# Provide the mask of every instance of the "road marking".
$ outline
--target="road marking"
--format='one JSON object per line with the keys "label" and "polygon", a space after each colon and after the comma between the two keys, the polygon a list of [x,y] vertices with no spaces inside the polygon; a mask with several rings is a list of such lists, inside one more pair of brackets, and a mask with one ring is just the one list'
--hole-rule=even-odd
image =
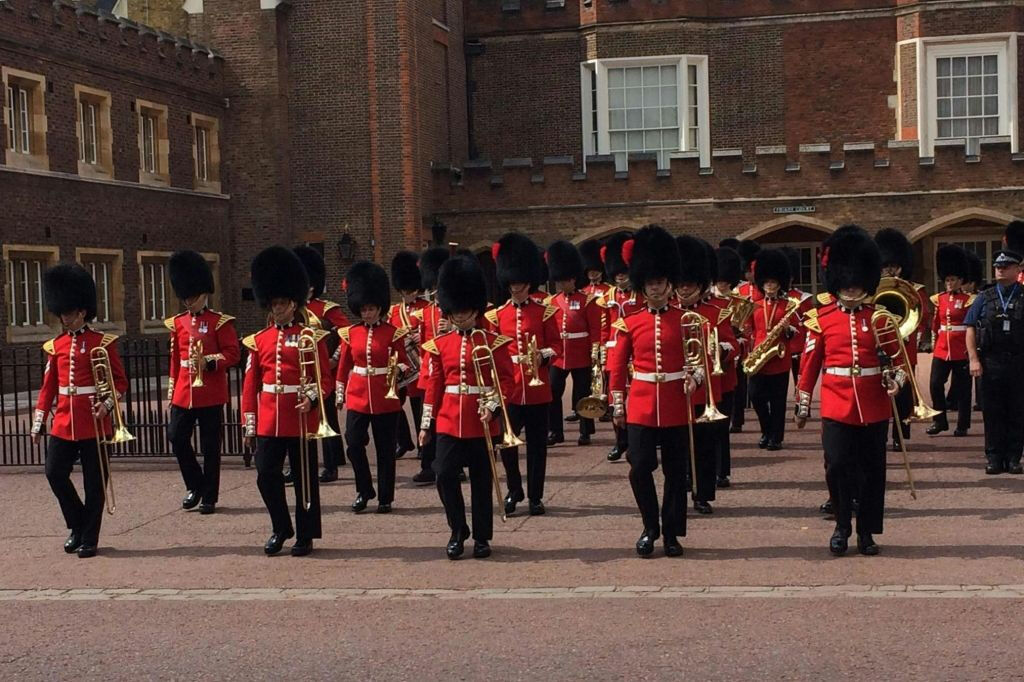
{"label": "road marking", "polygon": [[719,586],[593,586],[454,589],[348,588],[227,588],[223,589],[125,588],[0,589],[0,601],[306,601],[445,599],[590,599],[613,598],[636,599],[726,599],[791,598],[802,599],[829,598],[1024,599],[1024,585],[844,585]]}

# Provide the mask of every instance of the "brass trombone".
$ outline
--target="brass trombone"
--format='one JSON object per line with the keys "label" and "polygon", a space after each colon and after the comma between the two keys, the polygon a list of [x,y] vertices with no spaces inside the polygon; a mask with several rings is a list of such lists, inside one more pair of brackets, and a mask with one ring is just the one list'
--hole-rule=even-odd
{"label": "brass trombone", "polygon": [[93,419],[98,455],[98,464],[103,481],[104,498],[107,514],[113,514],[116,509],[116,502],[110,469],[110,446],[131,441],[135,439],[125,426],[116,389],[113,383],[113,378],[108,351],[103,347],[95,347],[90,353],[90,365],[98,403],[105,395],[110,397],[114,403],[111,412],[114,431],[109,440],[105,437],[103,420],[93,412]]}
{"label": "brass trombone", "polygon": [[203,352],[203,344],[201,339],[192,341],[189,355],[191,362],[194,367],[191,385],[194,388],[200,388],[204,387],[204,368],[205,362]]}
{"label": "brass trombone", "polygon": [[315,385],[319,410],[319,425],[316,432],[309,434],[307,424],[307,413],[300,413],[300,484],[303,497],[303,508],[308,511],[311,507],[311,481],[309,469],[309,441],[335,437],[340,435],[332,429],[327,421],[324,397],[321,387],[322,370],[320,364],[316,337],[317,330],[305,326],[300,333],[298,344],[299,384],[299,399],[307,395],[306,391],[311,384]]}
{"label": "brass trombone", "polygon": [[[479,392],[479,399],[482,427],[492,473],[492,481],[498,506],[502,511],[501,518],[504,523],[507,517],[504,511],[504,500],[501,493],[497,463],[497,451],[520,446],[524,443],[515,436],[505,401],[501,391],[499,378],[493,353],[488,342],[487,333],[483,330],[477,329],[470,333],[471,350],[470,355]],[[486,408],[485,403],[492,400],[496,400],[502,421],[503,431],[502,441],[495,443],[490,432],[490,422],[483,420],[483,412]],[[475,341],[480,336],[484,337],[480,344]],[[489,374],[490,386],[485,380]]]}
{"label": "brass trombone", "polygon": [[[706,318],[694,311],[684,311],[680,320],[684,357],[684,371],[693,372],[699,368],[706,367],[706,355],[703,339],[703,326]],[[694,433],[694,414],[692,400],[690,393],[686,392],[684,378],[684,393],[686,402],[688,418],[687,422],[691,475],[691,491],[693,495],[697,495],[697,474]]]}
{"label": "brass trombone", "polygon": [[590,419],[598,419],[607,412],[608,404],[605,396],[604,373],[600,358],[600,344],[594,344],[592,351],[592,365],[591,394],[579,400],[575,406],[576,413],[582,417]]}

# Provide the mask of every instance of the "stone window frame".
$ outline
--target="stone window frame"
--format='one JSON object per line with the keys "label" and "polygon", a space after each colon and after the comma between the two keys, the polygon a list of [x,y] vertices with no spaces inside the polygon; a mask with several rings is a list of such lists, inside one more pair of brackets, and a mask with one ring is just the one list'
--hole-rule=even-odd
{"label": "stone window frame", "polygon": [[[139,332],[147,335],[166,333],[164,320],[181,312],[182,308],[171,286],[167,264],[173,252],[165,251],[146,250],[137,252],[136,257],[139,279],[138,291],[139,297]],[[158,315],[153,316],[147,308],[147,277],[146,269],[148,265],[163,265],[162,304]],[[211,268],[215,289],[207,304],[210,308],[219,309],[220,301],[220,270],[221,258],[218,252],[200,252]]]}
{"label": "stone window frame", "polygon": [[[580,62],[581,122],[585,169],[587,155],[609,154],[610,145],[607,72],[607,68],[621,68],[675,65],[677,69],[677,109],[678,113],[680,150],[669,154],[670,158],[697,153],[702,167],[711,167],[709,75],[709,59],[707,55],[696,55],[684,54],[640,57],[603,58]],[[691,103],[689,99],[690,87],[686,77],[690,65],[697,67],[697,114],[700,120],[697,149],[688,149]],[[594,148],[592,94],[594,90],[592,79],[596,75],[597,123],[597,149]]]}
{"label": "stone window frame", "polygon": [[[28,170],[50,170],[46,142],[48,123],[45,104],[47,83],[45,76],[4,66],[0,68],[0,78],[2,85],[3,120],[5,129],[3,144],[5,151],[5,166]],[[9,88],[18,87],[24,89],[28,95],[29,131],[29,154],[16,151],[10,147],[10,132],[14,127],[11,119],[11,109],[8,104]]]}
{"label": "stone window frame", "polygon": [[[220,122],[218,118],[196,113],[190,113],[190,119],[193,135],[192,147],[193,155],[193,177],[194,187],[197,191],[215,193],[220,194],[222,189],[220,168],[221,164],[220,135]],[[206,160],[207,176],[206,180],[200,177],[200,147],[199,142],[200,130],[205,132],[207,143],[207,156]]]}
{"label": "stone window frame", "polygon": [[[105,283],[93,275],[97,288],[97,319],[93,326],[98,330],[123,335],[127,332],[124,310],[125,295],[124,282],[124,253],[122,249],[115,249],[84,247],[75,247],[75,260],[92,274],[92,265],[97,264],[107,264],[107,279]],[[108,319],[104,321],[100,319],[104,303]]]}
{"label": "stone window frame", "polygon": [[39,292],[42,290],[41,276],[43,271],[59,262],[60,250],[58,246],[31,244],[3,244],[2,248],[4,281],[4,296],[8,306],[8,318],[5,332],[7,343],[24,343],[45,341],[60,331],[59,319],[47,311],[41,293],[36,294],[40,297],[36,304],[42,308],[41,322],[31,325],[15,325],[11,309],[18,303],[13,290],[12,263],[16,261],[38,260],[42,262],[39,268]]}
{"label": "stone window frame", "polygon": [[[170,186],[168,121],[169,111],[167,105],[154,103],[146,100],[139,99],[135,100],[138,132],[139,162],[139,182],[142,184],[165,187]],[[153,147],[154,172],[147,171],[145,140],[145,125],[144,119],[148,117],[156,119]]]}
{"label": "stone window frame", "polygon": [[[112,179],[114,175],[112,148],[111,96],[109,92],[87,86],[76,84],[74,89],[76,116],[76,133],[79,144],[78,175],[85,177],[104,179]],[[84,104],[94,105],[97,109],[95,163],[90,162],[84,158],[84,126],[83,122]]]}

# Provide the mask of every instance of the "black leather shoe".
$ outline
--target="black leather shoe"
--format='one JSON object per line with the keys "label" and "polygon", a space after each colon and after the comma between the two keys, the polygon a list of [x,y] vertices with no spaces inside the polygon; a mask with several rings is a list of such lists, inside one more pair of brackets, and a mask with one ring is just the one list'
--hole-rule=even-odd
{"label": "black leather shoe", "polygon": [[935,435],[949,430],[948,423],[934,422],[926,431],[926,435]]}
{"label": "black leather shoe", "polygon": [[860,554],[868,556],[874,556],[879,554],[879,548],[872,538],[871,534],[858,534],[857,539],[857,547]]}
{"label": "black leather shoe", "polygon": [[848,547],[848,541],[849,533],[839,529],[836,529],[830,539],[829,547],[830,551],[833,555],[840,556],[844,555],[847,551]]}
{"label": "black leather shoe", "polygon": [[511,489],[504,498],[504,511],[507,517],[515,512],[517,503],[524,500],[525,496],[522,490],[511,491]]}
{"label": "black leather shoe", "polygon": [[769,441],[767,436],[763,436],[759,439],[758,446],[761,450],[767,448]]}
{"label": "black leather shoe", "polygon": [[766,451],[778,451],[782,449],[782,443],[775,441],[769,441],[766,446]]}
{"label": "black leather shoe", "polygon": [[1019,463],[1010,463],[1007,468],[1007,473],[1014,475],[1019,475],[1024,474],[1024,467]]}
{"label": "black leather shoe", "polygon": [[573,423],[577,422],[581,419],[578,414],[574,412],[569,415],[565,417],[564,421],[569,423]]}
{"label": "black leather shoe", "polygon": [[564,442],[564,435],[556,434],[549,434],[547,442],[548,446],[553,446]]}
{"label": "black leather shoe", "polygon": [[292,470],[289,468],[283,471],[283,475],[284,481],[286,485],[294,483],[294,476]]}
{"label": "black leather shoe", "polygon": [[324,468],[321,472],[319,476],[319,481],[322,483],[326,483],[333,482],[338,480],[338,473],[337,469],[333,468]]}
{"label": "black leather shoe", "polygon": [[64,544],[64,551],[69,554],[76,552],[82,544],[82,538],[80,533],[76,531],[72,531]]}
{"label": "black leather shoe", "polygon": [[484,541],[476,541],[474,544],[473,552],[472,554],[474,558],[487,558],[491,556],[492,551],[488,542]]}
{"label": "black leather shoe", "polygon": [[1004,470],[1001,464],[989,463],[984,470],[987,475],[997,475],[1003,473]]}
{"label": "black leather shoe", "polygon": [[667,557],[678,557],[683,555],[683,548],[676,537],[669,536],[665,536],[664,541],[664,552]]}
{"label": "black leather shoe", "polygon": [[400,446],[396,448],[395,459],[400,459],[405,456],[408,452],[410,452],[414,449],[410,444],[408,447]]}
{"label": "black leather shoe", "polygon": [[296,557],[309,555],[313,550],[313,539],[307,539],[305,540],[297,540],[291,548],[290,553],[292,556]]}
{"label": "black leather shoe", "polygon": [[446,547],[446,553],[449,559],[454,560],[462,556],[464,552],[464,543],[470,536],[470,532],[468,527],[464,526],[461,530],[453,533]]}
{"label": "black leather shoe", "polygon": [[701,514],[707,515],[713,513],[713,509],[710,503],[706,501],[701,501],[695,500],[693,504],[695,511]]}
{"label": "black leather shoe", "polygon": [[436,479],[435,473],[430,469],[422,469],[412,477],[412,482],[417,485],[427,485],[435,483]]}
{"label": "black leather shoe", "polygon": [[529,503],[529,515],[534,516],[544,515],[546,511],[544,504],[541,500],[531,500]]}
{"label": "black leather shoe", "polygon": [[356,513],[360,513],[366,509],[370,499],[374,499],[376,495],[372,495],[365,497],[360,493],[351,505],[351,510]]}
{"label": "black leather shoe", "polygon": [[391,513],[392,509],[392,505],[389,503],[380,503],[377,508],[376,511],[377,514],[387,514]]}
{"label": "black leather shoe", "polygon": [[588,446],[592,443],[589,435],[580,435],[577,442],[579,446]]}
{"label": "black leather shoe", "polygon": [[636,544],[636,551],[639,556],[644,557],[648,557],[653,553],[655,540],[660,536],[658,532],[645,529],[643,533],[637,541]]}
{"label": "black leather shoe", "polygon": [[618,447],[619,446],[615,446],[607,453],[607,461],[613,462],[621,459],[622,453]]}
{"label": "black leather shoe", "polygon": [[955,437],[964,437],[968,435],[968,430],[966,429],[962,429],[958,428],[954,430],[953,435]]}
{"label": "black leather shoe", "polygon": [[273,555],[279,553],[283,547],[284,542],[294,536],[294,532],[289,532],[287,533],[273,533],[265,544],[264,551],[266,555]]}
{"label": "black leather shoe", "polygon": [[716,484],[719,489],[723,488],[730,488],[731,484],[729,477],[725,476],[717,477]]}
{"label": "black leather shoe", "polygon": [[189,490],[182,501],[182,509],[188,510],[195,507],[200,503],[202,495],[200,490]]}
{"label": "black leather shoe", "polygon": [[97,552],[97,547],[94,545],[90,545],[82,544],[77,550],[77,554],[79,558],[90,558],[96,556]]}
{"label": "black leather shoe", "polygon": [[820,514],[830,515],[834,514],[834,507],[831,498],[824,503],[820,505],[819,510]]}
{"label": "black leather shoe", "polygon": [[199,513],[203,515],[207,515],[215,513],[216,509],[215,503],[202,503],[199,508]]}

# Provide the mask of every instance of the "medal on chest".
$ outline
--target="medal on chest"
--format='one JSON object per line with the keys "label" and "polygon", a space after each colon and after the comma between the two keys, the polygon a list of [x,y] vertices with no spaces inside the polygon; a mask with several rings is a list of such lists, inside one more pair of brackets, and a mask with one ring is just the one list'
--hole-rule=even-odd
{"label": "medal on chest", "polygon": [[569,300],[569,311],[576,311],[580,310],[581,305],[579,300]]}
{"label": "medal on chest", "polygon": [[200,322],[198,326],[198,330],[199,334],[203,335],[207,334],[209,330],[208,324],[205,320]]}
{"label": "medal on chest", "polygon": [[290,334],[285,337],[284,346],[287,347],[298,347],[298,334]]}

